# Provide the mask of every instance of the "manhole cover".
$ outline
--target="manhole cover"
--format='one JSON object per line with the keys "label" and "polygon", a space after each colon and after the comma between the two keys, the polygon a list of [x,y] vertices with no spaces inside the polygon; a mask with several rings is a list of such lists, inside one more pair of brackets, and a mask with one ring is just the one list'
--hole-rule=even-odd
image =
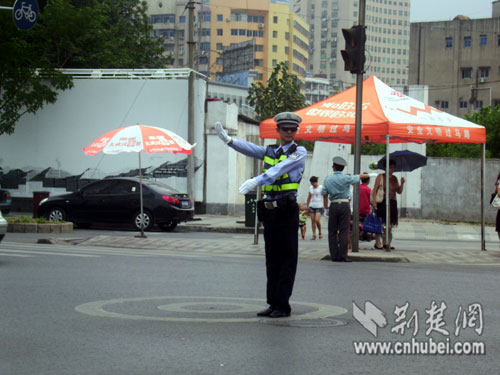
{"label": "manhole cover", "polygon": [[263,319],[259,321],[260,323],[280,326],[291,327],[314,328],[330,327],[341,326],[347,325],[347,321],[342,320],[338,319],[330,319],[305,319],[297,320],[275,319]]}

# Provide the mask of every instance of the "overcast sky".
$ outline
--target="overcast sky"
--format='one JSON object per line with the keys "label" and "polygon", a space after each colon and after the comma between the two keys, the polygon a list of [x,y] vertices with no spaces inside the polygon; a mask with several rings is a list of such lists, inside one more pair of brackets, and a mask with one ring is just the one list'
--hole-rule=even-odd
{"label": "overcast sky", "polygon": [[452,20],[455,16],[461,14],[473,18],[490,18],[492,13],[492,0],[411,0],[411,22],[444,21]]}

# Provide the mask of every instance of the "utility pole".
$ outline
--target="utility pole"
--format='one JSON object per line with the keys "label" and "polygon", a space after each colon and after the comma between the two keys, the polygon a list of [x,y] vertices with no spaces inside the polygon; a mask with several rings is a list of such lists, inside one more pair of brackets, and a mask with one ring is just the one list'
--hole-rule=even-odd
{"label": "utility pole", "polygon": [[[195,46],[194,35],[194,16],[195,2],[190,1],[187,5],[188,11],[188,38],[187,42],[188,46],[188,65],[190,70],[188,80],[188,143],[194,144],[194,84],[195,80],[194,61],[194,50]],[[194,180],[194,151],[187,156],[187,191],[191,198],[195,201]]]}
{"label": "utility pole", "polygon": [[[360,0],[359,7],[358,25],[348,29],[342,29],[343,34],[346,42],[346,49],[341,51],[345,64],[345,70],[349,70],[352,73],[356,73],[356,94],[355,117],[355,132],[354,155],[354,175],[360,175],[361,136],[362,126],[362,106],[363,80],[365,57],[365,44],[366,38],[365,25],[365,16],[366,0]],[[352,252],[359,252],[359,204],[360,184],[355,184],[353,191],[353,217],[352,240]]]}

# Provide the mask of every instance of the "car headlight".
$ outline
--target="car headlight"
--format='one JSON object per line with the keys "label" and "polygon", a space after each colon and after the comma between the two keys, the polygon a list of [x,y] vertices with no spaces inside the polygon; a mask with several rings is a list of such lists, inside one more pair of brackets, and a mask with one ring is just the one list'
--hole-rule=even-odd
{"label": "car headlight", "polygon": [[45,198],[43,199],[39,202],[39,206],[46,202],[48,199],[49,198]]}

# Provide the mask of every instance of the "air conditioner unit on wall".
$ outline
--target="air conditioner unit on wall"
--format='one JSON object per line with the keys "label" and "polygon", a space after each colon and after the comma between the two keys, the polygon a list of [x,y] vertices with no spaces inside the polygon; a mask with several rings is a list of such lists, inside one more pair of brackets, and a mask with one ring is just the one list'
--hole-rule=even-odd
{"label": "air conditioner unit on wall", "polygon": [[482,78],[479,78],[478,82],[480,83],[484,83],[485,82],[485,78],[481,77]]}
{"label": "air conditioner unit on wall", "polygon": [[259,23],[258,26],[259,29],[263,29],[264,28],[264,24],[263,23]]}

